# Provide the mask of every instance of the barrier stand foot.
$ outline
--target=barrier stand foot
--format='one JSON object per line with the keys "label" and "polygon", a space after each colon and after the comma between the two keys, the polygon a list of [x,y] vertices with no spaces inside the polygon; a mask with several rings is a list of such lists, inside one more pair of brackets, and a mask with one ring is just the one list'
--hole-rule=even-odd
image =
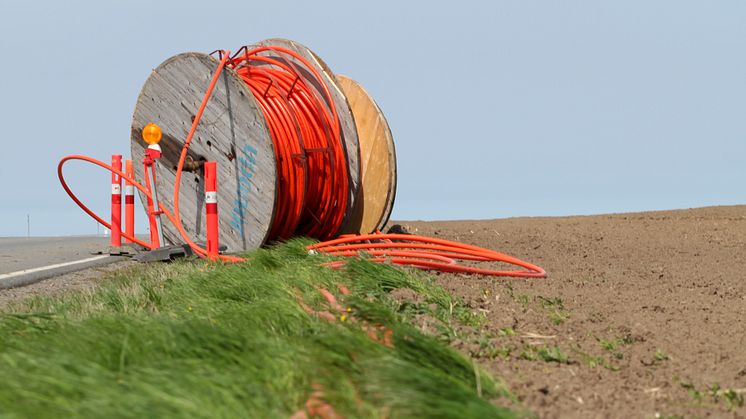
{"label": "barrier stand foot", "polygon": [[148,262],[171,261],[178,258],[195,256],[192,250],[186,243],[181,245],[175,245],[165,246],[135,255],[132,260],[146,263]]}

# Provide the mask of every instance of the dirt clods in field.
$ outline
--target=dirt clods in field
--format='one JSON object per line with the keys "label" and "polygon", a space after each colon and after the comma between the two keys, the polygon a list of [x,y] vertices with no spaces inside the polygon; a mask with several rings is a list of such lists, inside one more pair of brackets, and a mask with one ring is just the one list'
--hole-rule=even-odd
{"label": "dirt clods in field", "polygon": [[465,300],[471,309],[484,318],[479,334],[465,334],[452,340],[452,344],[478,358],[479,363],[503,379],[518,397],[521,405],[543,417],[687,417],[695,416],[746,417],[746,205],[673,211],[579,217],[545,218],[521,218],[486,221],[402,222],[402,226],[411,232],[460,241],[497,250],[543,266],[550,275],[548,279],[501,279],[449,274],[438,275],[438,283]]}

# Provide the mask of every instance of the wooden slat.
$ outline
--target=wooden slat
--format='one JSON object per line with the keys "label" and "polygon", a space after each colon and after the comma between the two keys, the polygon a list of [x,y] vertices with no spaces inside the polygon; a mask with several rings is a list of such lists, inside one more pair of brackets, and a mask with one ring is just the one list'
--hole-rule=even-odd
{"label": "wooden slat", "polygon": [[[225,68],[209,101],[190,147],[189,156],[196,160],[216,161],[218,169],[218,198],[221,245],[226,245],[229,252],[253,249],[262,245],[266,239],[275,210],[277,177],[274,149],[263,115],[247,86],[232,70]],[[143,179],[142,161],[146,145],[141,138],[141,130],[149,122],[157,123],[165,134],[161,143],[163,154],[158,167],[158,186],[160,200],[173,209],[173,189],[176,167],[183,144],[195,114],[218,64],[217,60],[203,53],[185,53],[170,58],[155,69],[144,85],[137,102],[132,122],[131,147],[137,179]],[[204,191],[202,169],[195,173],[182,172],[180,210],[184,227],[194,240],[205,242]],[[178,232],[164,216],[164,236],[172,243],[183,242]]]}
{"label": "wooden slat", "polygon": [[361,152],[362,186],[360,190],[360,204],[356,206],[356,211],[351,220],[355,221],[348,226],[351,232],[367,234],[382,228],[387,222],[393,207],[396,189],[396,158],[393,138],[388,124],[382,112],[373,99],[361,85],[350,78],[342,75],[337,75],[336,78],[340,87],[346,96],[356,123]]}

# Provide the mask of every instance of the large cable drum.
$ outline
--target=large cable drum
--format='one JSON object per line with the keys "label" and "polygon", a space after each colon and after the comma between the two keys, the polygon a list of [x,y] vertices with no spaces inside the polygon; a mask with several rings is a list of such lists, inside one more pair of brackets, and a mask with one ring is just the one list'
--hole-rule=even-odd
{"label": "large cable drum", "polygon": [[[205,242],[204,183],[202,167],[205,161],[216,161],[218,169],[218,207],[221,243],[230,253],[254,249],[278,237],[269,237],[274,222],[278,222],[278,205],[284,209],[277,194],[282,191],[283,179],[279,170],[283,157],[269,127],[272,120],[266,113],[265,97],[247,84],[255,83],[238,68],[229,66],[224,68],[197,127],[189,148],[181,177],[179,208],[184,232],[198,242]],[[332,229],[333,235],[371,232],[381,228],[390,215],[396,188],[396,161],[391,133],[380,109],[360,85],[345,76],[336,76],[320,58],[304,45],[284,39],[270,39],[238,51],[260,51],[253,48],[277,48],[261,51],[256,55],[280,61],[297,72],[297,76],[320,98],[320,106],[336,110],[340,147],[344,150],[343,169],[338,171],[347,177],[347,191],[338,190],[347,196],[346,203],[336,208],[344,214],[341,222]],[[185,141],[209,84],[220,62],[214,56],[200,53],[183,53],[170,58],[156,68],[145,83],[138,98],[132,121],[131,146],[136,178],[144,179],[143,159],[147,145],[141,138],[141,128],[152,122],[160,126],[163,133],[162,154],[157,167],[157,184],[160,200],[168,209],[174,206],[174,184],[179,160]],[[182,243],[181,233],[170,222],[163,222],[163,234],[168,243]],[[304,153],[316,151],[301,146],[301,153],[291,156],[305,162]],[[267,66],[260,60],[253,60],[251,66]],[[317,182],[327,182],[323,177],[310,177]],[[293,55],[282,54],[281,50],[292,51]],[[147,210],[146,199],[142,193],[141,198]]]}

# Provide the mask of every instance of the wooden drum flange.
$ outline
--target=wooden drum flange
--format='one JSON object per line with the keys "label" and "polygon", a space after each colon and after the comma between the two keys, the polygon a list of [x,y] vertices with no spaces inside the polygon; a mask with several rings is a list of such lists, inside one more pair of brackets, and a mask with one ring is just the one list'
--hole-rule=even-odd
{"label": "wooden drum flange", "polygon": [[347,98],[356,124],[361,151],[361,185],[358,202],[353,213],[349,227],[352,233],[359,233],[366,234],[382,229],[389,219],[394,203],[397,179],[395,146],[389,126],[384,115],[374,100],[362,86],[348,76],[336,75],[337,82]]}
{"label": "wooden drum flange", "polygon": [[[232,70],[225,68],[205,110],[190,147],[188,157],[198,165],[200,161],[216,161],[218,169],[218,201],[221,244],[227,246],[229,253],[257,248],[265,242],[275,209],[277,179],[274,149],[264,118],[252,94],[242,80]],[[169,208],[173,208],[173,193],[176,168],[184,142],[207,87],[218,65],[216,58],[200,53],[185,53],[170,58],[155,69],[144,85],[139,96],[132,121],[131,150],[137,179],[144,179],[142,162],[146,145],[140,135],[142,128],[151,121],[158,124],[163,132],[162,148],[163,155],[158,164],[157,181],[160,200]],[[184,171],[181,179],[180,212],[184,229],[196,242],[205,241],[204,182],[201,169],[192,173]],[[183,241],[175,227],[168,222],[163,222],[164,237],[173,244]],[[145,197],[141,193],[140,199],[145,203]]]}

